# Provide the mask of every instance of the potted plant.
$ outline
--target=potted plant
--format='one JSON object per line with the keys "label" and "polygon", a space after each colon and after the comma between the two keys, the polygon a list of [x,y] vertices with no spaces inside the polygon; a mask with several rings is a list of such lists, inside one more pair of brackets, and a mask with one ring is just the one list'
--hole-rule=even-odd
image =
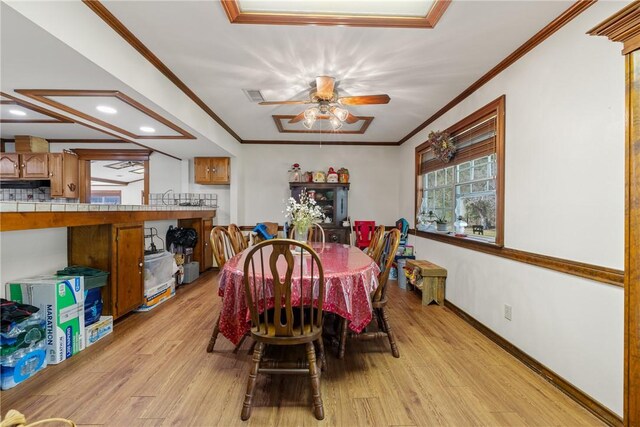
{"label": "potted plant", "polygon": [[437,231],[447,231],[447,227],[448,221],[443,217],[441,217],[436,214],[432,211],[429,211],[428,216],[429,220],[431,221],[435,221]]}
{"label": "potted plant", "polygon": [[317,205],[315,200],[308,196],[306,189],[302,189],[298,202],[293,197],[289,197],[286,208],[286,217],[290,219],[295,231],[295,239],[306,243],[308,231],[312,224],[320,222],[324,219],[324,215],[320,206]]}

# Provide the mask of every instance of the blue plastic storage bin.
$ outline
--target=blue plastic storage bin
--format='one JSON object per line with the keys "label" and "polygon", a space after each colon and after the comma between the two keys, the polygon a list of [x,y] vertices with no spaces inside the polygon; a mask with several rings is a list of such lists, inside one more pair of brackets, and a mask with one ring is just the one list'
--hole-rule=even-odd
{"label": "blue plastic storage bin", "polygon": [[101,287],[90,289],[85,291],[85,300],[84,304],[85,318],[85,326],[88,326],[98,321],[102,313],[103,303],[101,295]]}

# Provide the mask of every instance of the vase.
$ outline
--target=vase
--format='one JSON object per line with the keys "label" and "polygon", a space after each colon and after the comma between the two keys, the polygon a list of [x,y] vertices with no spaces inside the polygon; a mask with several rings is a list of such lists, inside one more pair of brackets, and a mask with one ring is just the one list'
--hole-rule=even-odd
{"label": "vase", "polygon": [[307,242],[308,231],[308,227],[302,227],[294,226],[294,238],[295,240],[306,244]]}
{"label": "vase", "polygon": [[447,223],[437,223],[437,231],[448,231],[447,228]]}

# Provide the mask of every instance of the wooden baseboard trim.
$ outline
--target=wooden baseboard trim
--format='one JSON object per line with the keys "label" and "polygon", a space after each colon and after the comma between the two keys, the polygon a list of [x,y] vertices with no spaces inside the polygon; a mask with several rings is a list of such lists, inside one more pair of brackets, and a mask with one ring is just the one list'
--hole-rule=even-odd
{"label": "wooden baseboard trim", "polygon": [[559,389],[602,421],[610,426],[622,426],[623,422],[620,417],[580,390],[563,378],[539,362],[499,335],[448,300],[445,300],[445,306],[455,314],[464,320],[488,338],[517,359],[529,368]]}

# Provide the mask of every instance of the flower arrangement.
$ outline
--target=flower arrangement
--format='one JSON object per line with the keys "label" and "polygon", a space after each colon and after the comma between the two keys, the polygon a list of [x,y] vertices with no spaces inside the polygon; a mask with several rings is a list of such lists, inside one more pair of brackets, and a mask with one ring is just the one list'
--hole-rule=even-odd
{"label": "flower arrangement", "polygon": [[445,218],[441,217],[440,217],[432,211],[429,211],[427,217],[428,218],[431,220],[435,219],[435,222],[438,224],[447,224],[447,220]]}
{"label": "flower arrangement", "polygon": [[289,198],[286,207],[286,217],[290,219],[297,233],[304,234],[306,238],[306,232],[312,224],[322,221],[324,217],[321,207],[317,205],[315,200],[310,198],[307,194],[306,189],[302,189],[299,202],[292,197]]}
{"label": "flower arrangement", "polygon": [[454,156],[456,151],[456,147],[451,141],[450,136],[447,132],[443,131],[431,131],[428,136],[428,140],[427,141],[430,145],[433,151],[434,155],[444,163],[448,163]]}

